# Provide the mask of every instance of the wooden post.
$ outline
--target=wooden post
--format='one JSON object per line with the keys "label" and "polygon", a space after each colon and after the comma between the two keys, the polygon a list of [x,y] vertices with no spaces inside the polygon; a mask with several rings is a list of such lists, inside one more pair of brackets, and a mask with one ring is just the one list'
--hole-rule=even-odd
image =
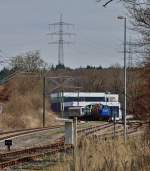
{"label": "wooden post", "polygon": [[62,118],[64,118],[64,93],[63,88],[60,92],[60,113]]}
{"label": "wooden post", "polygon": [[64,92],[62,88],[61,95],[61,115],[63,119],[64,116]]}
{"label": "wooden post", "polygon": [[79,105],[80,98],[79,95],[79,88],[78,90],[78,107]]}
{"label": "wooden post", "polygon": [[114,118],[113,117],[114,127],[114,131],[113,129],[114,134],[114,138],[115,140],[116,132],[116,114],[115,111],[113,115],[115,116],[113,116]]}
{"label": "wooden post", "polygon": [[75,117],[74,120],[74,151],[73,155],[75,156],[73,156],[74,160],[74,171],[78,170],[77,169],[77,117]]}
{"label": "wooden post", "polygon": [[45,89],[46,83],[45,85],[46,79],[44,75],[43,77],[43,127],[45,127]]}

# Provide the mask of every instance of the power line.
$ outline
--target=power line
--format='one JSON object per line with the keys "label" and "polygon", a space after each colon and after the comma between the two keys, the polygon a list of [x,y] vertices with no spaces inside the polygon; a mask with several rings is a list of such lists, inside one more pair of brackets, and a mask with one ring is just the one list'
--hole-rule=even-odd
{"label": "power line", "polygon": [[[129,43],[128,52],[128,68],[132,68],[133,66],[133,54],[131,45]],[[130,42],[131,42],[131,41],[130,40]]]}
{"label": "power line", "polygon": [[[49,44],[57,44],[58,46],[58,64],[60,65],[64,65],[64,44],[71,44],[74,42],[70,41],[66,41],[64,40],[64,36],[68,36],[69,37],[73,35],[75,35],[75,33],[69,32],[65,32],[65,26],[69,28],[69,27],[73,26],[71,27],[75,26],[73,24],[64,22],[62,18],[62,13],[60,16],[60,21],[55,23],[49,24],[49,31],[48,35],[53,36],[58,36],[58,40],[49,42]],[[53,31],[51,31],[51,29],[53,26]],[[57,29],[59,30],[56,30]]]}

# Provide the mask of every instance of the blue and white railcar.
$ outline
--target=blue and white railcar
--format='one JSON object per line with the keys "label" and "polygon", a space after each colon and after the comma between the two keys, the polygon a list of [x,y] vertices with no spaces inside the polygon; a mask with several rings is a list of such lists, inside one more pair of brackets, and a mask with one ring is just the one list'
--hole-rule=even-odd
{"label": "blue and white railcar", "polygon": [[[70,107],[82,107],[82,112],[84,107],[86,112],[87,109],[88,111],[87,106],[91,106],[100,103],[104,105],[108,105],[111,111],[116,111],[116,120],[120,120],[122,118],[122,114],[121,112],[119,98],[118,94],[103,93],[91,92],[64,92],[62,93],[58,92],[60,93],[55,93],[51,94],[51,107],[54,112],[60,112],[62,109],[63,107],[64,112],[69,110]],[[83,116],[83,112],[82,113]],[[113,121],[113,118],[112,119]]]}

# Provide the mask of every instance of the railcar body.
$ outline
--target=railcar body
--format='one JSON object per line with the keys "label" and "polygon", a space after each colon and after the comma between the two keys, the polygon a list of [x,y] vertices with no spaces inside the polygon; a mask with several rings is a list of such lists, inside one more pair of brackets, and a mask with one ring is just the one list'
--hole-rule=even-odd
{"label": "railcar body", "polygon": [[118,94],[113,94],[89,92],[62,92],[64,93],[60,92],[59,93],[55,93],[51,94],[51,106],[53,111],[56,112],[61,112],[62,109],[65,115],[69,117],[70,114],[71,116],[71,109],[73,113],[77,110],[78,116],[87,117],[87,118],[90,117],[94,109],[93,107],[99,105],[103,106],[102,110],[100,110],[96,112],[92,116],[94,119],[94,115],[96,119],[108,119],[113,120],[113,116],[115,111],[116,120],[118,120],[122,119],[122,115],[120,107],[119,97]]}

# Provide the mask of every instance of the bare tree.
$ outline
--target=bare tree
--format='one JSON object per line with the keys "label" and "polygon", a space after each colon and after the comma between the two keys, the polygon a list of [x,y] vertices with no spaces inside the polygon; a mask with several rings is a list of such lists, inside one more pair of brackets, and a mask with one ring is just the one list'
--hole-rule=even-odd
{"label": "bare tree", "polygon": [[42,68],[46,67],[46,63],[41,59],[39,51],[30,51],[32,52],[28,52],[23,55],[19,55],[15,57],[14,56],[11,60],[11,64],[10,62],[11,67],[17,70],[28,71],[32,72],[37,71],[41,68]]}
{"label": "bare tree", "polygon": [[144,5],[142,4],[146,5],[144,4],[149,4],[149,1],[150,0],[147,0],[148,2],[145,2],[145,0],[95,0],[98,2],[104,2],[103,5],[103,7],[105,7],[109,4],[114,1],[118,1],[130,4],[139,5]]}

